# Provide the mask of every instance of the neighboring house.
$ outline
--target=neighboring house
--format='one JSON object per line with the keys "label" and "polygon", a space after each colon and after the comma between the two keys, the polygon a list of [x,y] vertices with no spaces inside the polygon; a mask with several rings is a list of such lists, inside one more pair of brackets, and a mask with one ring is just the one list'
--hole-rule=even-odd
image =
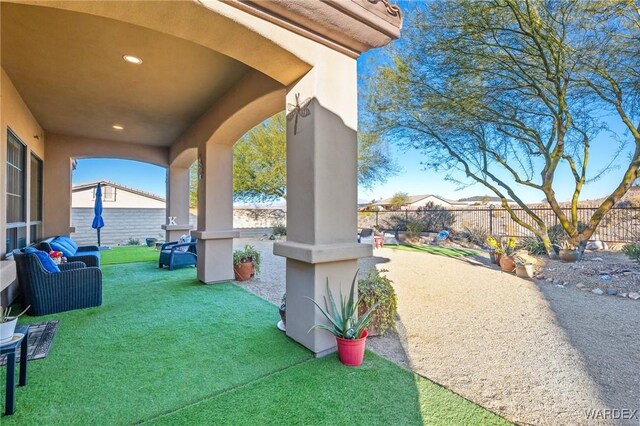
{"label": "neighboring house", "polygon": [[[500,198],[496,196],[491,196],[486,195],[482,196],[475,196],[459,199],[457,203],[463,203],[467,205],[478,206],[499,206],[503,203]],[[507,200],[508,205],[517,204],[514,200],[508,199]]]}
{"label": "neighboring house", "polygon": [[[412,195],[408,197],[408,202],[401,207],[402,210],[413,210],[424,207],[429,204],[435,206],[452,209],[469,207],[470,206],[501,206],[501,201],[499,197],[491,196],[475,196],[464,198],[457,200],[453,200],[430,194],[423,195]],[[392,198],[386,198],[376,203],[359,206],[359,211],[376,210],[380,211],[387,210],[393,210],[392,205]],[[508,199],[507,202],[511,205],[516,204],[514,200]]]}
{"label": "neighboring house", "polygon": [[105,224],[101,231],[101,245],[120,245],[127,244],[130,240],[136,240],[143,244],[146,237],[164,240],[164,234],[161,229],[161,225],[165,224],[167,220],[165,216],[166,206],[165,198],[154,194],[106,180],[102,180],[72,186],[72,223],[76,230],[71,236],[80,244],[97,244],[96,230],[90,227],[94,217],[95,191],[98,183],[102,184],[103,202],[103,217]]}
{"label": "neighboring house", "polygon": [[[411,210],[423,207],[430,203],[435,206],[450,208],[462,207],[467,205],[467,203],[463,203],[456,201],[447,199],[431,194],[424,195],[417,195],[409,196],[407,202],[402,207],[403,210]],[[375,204],[385,210],[392,210],[392,198],[386,198]]]}

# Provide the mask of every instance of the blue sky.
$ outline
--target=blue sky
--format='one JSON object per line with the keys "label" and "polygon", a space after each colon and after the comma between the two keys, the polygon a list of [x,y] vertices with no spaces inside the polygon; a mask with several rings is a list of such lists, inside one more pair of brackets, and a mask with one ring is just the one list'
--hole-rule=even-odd
{"label": "blue sky", "polygon": [[[419,194],[435,194],[446,198],[455,199],[477,195],[494,195],[478,184],[460,189],[458,184],[445,180],[443,174],[424,169],[421,163],[426,158],[416,150],[406,152],[390,144],[390,149],[401,169],[398,175],[390,178],[387,182],[370,189],[361,189],[359,193],[359,201],[367,201],[389,197],[400,191],[414,195]],[[73,172],[73,184],[105,179],[134,187],[163,196],[165,196],[165,169],[153,165],[132,161],[108,159],[84,159],[78,161],[77,169]],[[629,152],[624,152],[613,166],[601,179],[586,185],[581,196],[582,200],[599,198],[608,195],[619,182],[624,171]],[[617,150],[618,144],[609,134],[603,132],[592,144],[590,169],[592,173],[605,167],[610,161],[612,155]],[[554,188],[557,194],[558,200],[570,200],[573,183],[568,168],[565,165],[557,175]],[[363,54],[358,61],[358,71],[361,76],[371,72],[382,56],[383,51],[378,49]],[[523,188],[516,192],[527,202],[540,202],[543,197],[539,191]],[[625,129],[619,121],[612,117],[609,121],[609,127],[620,135],[625,135]],[[403,3],[403,10],[416,5]],[[632,141],[626,129],[626,141]]]}

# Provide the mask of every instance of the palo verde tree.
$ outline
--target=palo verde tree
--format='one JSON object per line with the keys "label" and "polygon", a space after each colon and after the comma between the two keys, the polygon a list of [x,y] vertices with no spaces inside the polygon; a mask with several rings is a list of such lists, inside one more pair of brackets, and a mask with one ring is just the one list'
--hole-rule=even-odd
{"label": "palo verde tree", "polygon": [[401,210],[402,207],[409,203],[410,199],[408,193],[404,192],[397,192],[391,197],[390,202],[390,204],[391,210],[398,211],[396,210]]}
{"label": "palo verde tree", "polygon": [[[233,181],[234,195],[237,200],[249,202],[267,202],[286,197],[286,119],[284,113],[279,113],[255,127],[240,139],[234,146],[234,177]],[[360,132],[358,136],[358,180],[360,185],[364,187],[371,187],[376,184],[383,182],[390,176],[397,172],[397,167],[385,143],[373,133]]]}
{"label": "palo verde tree", "polygon": [[[639,175],[640,157],[640,10],[634,0],[453,0],[424,3],[413,9],[400,42],[389,48],[387,60],[368,81],[368,119],[383,138],[424,151],[427,167],[446,172],[451,179],[462,173],[465,182],[481,184],[497,195],[512,219],[542,239],[550,256],[556,255],[547,234],[547,225],[519,196],[520,189],[526,187],[540,191],[562,225],[570,240],[583,251],[587,241],[605,215],[625,193]],[[623,174],[583,227],[578,228],[578,203],[585,185],[601,176],[607,167],[597,171],[590,167],[590,152],[596,135],[609,131],[605,123],[613,119],[622,124],[624,130],[610,137],[611,162],[622,163]],[[557,177],[566,171],[571,187],[571,208],[566,212],[556,197]],[[512,198],[525,214],[518,214],[507,201]]]}

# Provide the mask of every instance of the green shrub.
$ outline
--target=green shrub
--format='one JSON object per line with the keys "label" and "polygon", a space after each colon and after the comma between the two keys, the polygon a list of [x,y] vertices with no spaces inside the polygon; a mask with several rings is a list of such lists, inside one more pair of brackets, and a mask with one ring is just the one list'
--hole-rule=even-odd
{"label": "green shrub", "polygon": [[[519,248],[526,249],[530,255],[542,255],[547,254],[542,239],[536,236],[522,238]],[[548,228],[547,232],[551,243],[557,251],[559,246],[561,246],[563,242],[568,240],[568,236],[561,224],[557,224]],[[578,222],[578,232],[583,232],[587,225],[582,222]]]}
{"label": "green shrub", "polygon": [[286,226],[282,223],[278,222],[280,223],[275,223],[273,226],[273,235],[279,236],[283,236],[286,235]]}
{"label": "green shrub", "polygon": [[485,246],[487,238],[489,234],[486,228],[479,226],[473,226],[469,227],[465,227],[464,230],[456,234],[456,238],[460,239],[479,246]]}
{"label": "green shrub", "polygon": [[140,241],[141,240],[130,237],[126,245],[133,246],[140,245]]}
{"label": "green shrub", "polygon": [[637,243],[631,243],[626,245],[622,247],[622,252],[626,255],[632,260],[640,263],[640,242],[635,242]]}
{"label": "green shrub", "polygon": [[361,300],[359,307],[359,314],[361,315],[367,311],[369,307],[377,304],[377,307],[371,314],[372,319],[370,325],[371,329],[384,335],[388,329],[394,326],[397,312],[397,297],[392,286],[392,281],[385,276],[380,274],[382,272],[387,272],[387,270],[378,271],[376,268],[372,268],[366,277],[358,281],[358,289]]}
{"label": "green shrub", "polygon": [[250,262],[253,264],[256,276],[260,271],[261,261],[261,253],[252,246],[250,245],[245,245],[244,249],[235,250],[233,253],[233,265],[235,266],[241,263]]}
{"label": "green shrub", "polygon": [[410,220],[406,225],[407,235],[410,238],[415,238],[420,236],[423,228],[423,224],[422,222]]}
{"label": "green shrub", "polygon": [[521,239],[518,248],[526,250],[530,255],[541,255],[548,254],[544,246],[542,239],[536,236],[529,236]]}

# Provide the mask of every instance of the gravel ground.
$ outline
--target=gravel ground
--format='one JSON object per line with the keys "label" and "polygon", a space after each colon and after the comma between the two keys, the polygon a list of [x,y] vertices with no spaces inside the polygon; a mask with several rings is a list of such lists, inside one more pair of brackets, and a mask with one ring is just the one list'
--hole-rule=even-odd
{"label": "gravel ground", "polygon": [[[627,298],[598,296],[570,286],[564,288],[542,281],[523,280],[495,269],[484,257],[458,259],[384,248],[375,251],[376,257],[361,261],[361,271],[373,265],[387,270],[397,292],[399,314],[395,333],[368,340],[368,348],[517,423],[546,425],[567,424],[617,424],[612,421],[588,421],[585,411],[612,409],[640,410],[640,340],[638,336],[640,320],[640,304]],[[272,255],[272,242],[252,240],[252,244],[264,253],[263,271],[259,277],[242,286],[278,305],[284,289],[284,259]],[[640,422],[637,418],[616,423],[637,426]],[[248,241],[239,240],[236,244],[243,245]]]}
{"label": "gravel ground", "polygon": [[640,301],[640,267],[623,254],[614,252],[585,252],[583,261],[571,263],[545,258],[538,258],[540,270],[538,278],[555,284],[576,286],[583,291],[591,291],[595,290],[611,296],[626,297]]}

